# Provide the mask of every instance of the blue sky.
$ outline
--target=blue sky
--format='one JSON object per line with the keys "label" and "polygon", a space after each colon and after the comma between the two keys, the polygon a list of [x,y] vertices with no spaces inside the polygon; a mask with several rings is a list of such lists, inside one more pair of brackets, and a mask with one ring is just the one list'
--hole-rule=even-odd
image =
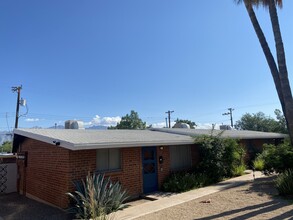
{"label": "blue sky", "polygon": [[[164,124],[167,110],[173,110],[172,119],[180,118],[194,121],[200,125],[229,123],[229,117],[221,115],[230,107],[234,108],[234,121],[238,120],[245,112],[254,113],[261,111],[273,117],[275,109],[280,107],[271,75],[246,11],[244,5],[237,5],[231,0],[216,0],[210,1],[188,0],[181,1],[177,0],[89,0],[85,1],[77,0],[50,1],[28,0],[24,1],[4,0],[0,2],[0,101],[0,130],[6,130],[14,126],[16,94],[11,92],[11,86],[23,85],[21,96],[27,100],[29,114],[19,119],[19,127],[47,127],[62,124],[69,119],[81,119],[87,124],[107,125],[115,123],[122,116],[133,110],[137,111],[142,119],[149,124]],[[293,30],[292,26],[293,14],[293,1],[285,0],[283,9],[279,11],[279,16],[286,52],[289,75],[292,82],[293,61]],[[259,8],[257,14],[270,44],[274,46],[267,9]],[[21,106],[21,115],[27,111]]]}

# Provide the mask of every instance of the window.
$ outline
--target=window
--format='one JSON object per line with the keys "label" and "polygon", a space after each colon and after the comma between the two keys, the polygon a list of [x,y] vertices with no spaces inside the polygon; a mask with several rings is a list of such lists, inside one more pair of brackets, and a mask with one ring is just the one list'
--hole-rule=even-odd
{"label": "window", "polygon": [[98,151],[97,149],[96,160],[96,167],[98,171],[108,171],[121,169],[121,160],[120,149],[99,149]]}
{"label": "window", "polygon": [[171,170],[178,170],[186,168],[190,168],[192,163],[191,158],[191,153],[190,146],[186,145],[183,145],[179,146],[170,146],[170,164]]}

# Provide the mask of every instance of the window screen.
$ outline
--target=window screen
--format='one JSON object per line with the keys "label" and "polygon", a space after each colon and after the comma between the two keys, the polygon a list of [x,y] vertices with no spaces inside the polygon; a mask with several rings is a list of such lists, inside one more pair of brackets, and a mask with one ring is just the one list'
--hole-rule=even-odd
{"label": "window screen", "polygon": [[97,149],[97,153],[96,160],[97,158],[96,164],[97,166],[97,170],[101,171],[116,170],[121,168],[121,162],[120,149],[99,149],[98,151]]}
{"label": "window screen", "polygon": [[190,146],[186,145],[181,145],[179,146],[170,146],[170,162],[171,170],[178,170],[191,167],[191,153]]}

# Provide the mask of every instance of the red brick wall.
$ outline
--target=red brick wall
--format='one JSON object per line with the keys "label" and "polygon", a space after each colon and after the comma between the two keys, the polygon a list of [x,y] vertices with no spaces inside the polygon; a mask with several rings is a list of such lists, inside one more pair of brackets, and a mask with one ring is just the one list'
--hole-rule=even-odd
{"label": "red brick wall", "polygon": [[[165,146],[161,147],[157,147],[157,167],[158,179],[158,183],[159,189],[161,188],[164,181],[167,176],[169,176],[170,172],[170,155],[169,148],[168,146]],[[159,159],[160,156],[164,157],[163,158],[163,163],[160,164]]]}
{"label": "red brick wall", "polygon": [[[30,139],[26,139],[21,146],[21,152],[28,151],[28,165],[26,169],[24,169],[23,161],[18,161],[19,172],[20,176],[19,185],[19,190],[52,204],[65,209],[68,205],[68,196],[64,193],[74,191],[73,180],[79,180],[85,178],[88,172],[94,173],[96,169],[96,150],[86,150],[72,151],[56,146],[42,142]],[[114,172],[108,172],[104,175],[111,176],[112,181],[119,181],[127,191],[131,197],[136,197],[142,194],[142,171],[141,150],[140,146],[135,148],[125,148],[121,149],[121,170]]]}
{"label": "red brick wall", "polygon": [[[123,188],[127,190],[127,191],[131,197],[136,197],[142,193],[142,189],[141,154],[141,148],[138,147],[134,148],[121,148],[121,170],[116,171],[112,172],[106,172],[105,175],[107,177],[111,177],[111,181],[118,181],[122,184]],[[82,150],[78,151],[71,151],[70,154],[71,168],[70,174],[71,180],[79,180],[86,177],[88,172],[95,172],[96,168],[96,150]],[[71,190],[73,190],[73,186],[71,186]]]}
{"label": "red brick wall", "polygon": [[[121,148],[121,169],[117,171],[111,172],[106,172],[105,175],[107,177],[111,177],[111,181],[119,181],[122,185],[124,189],[126,189],[130,197],[138,197],[142,192],[142,175],[141,168],[142,170],[141,152],[141,148],[137,147],[133,148]],[[70,151],[70,181],[75,180],[79,180],[85,178],[88,172],[94,173],[96,169],[96,150],[81,150],[77,151]],[[74,190],[73,184],[70,185],[70,191]]]}
{"label": "red brick wall", "polygon": [[27,151],[28,153],[27,166],[25,170],[23,161],[18,161],[20,178],[19,183],[19,190],[27,193],[38,198],[47,202],[63,208],[67,207],[68,200],[67,195],[64,194],[68,191],[68,183],[69,157],[69,151],[63,148],[38,141],[30,139],[26,139],[21,145],[21,152]]}
{"label": "red brick wall", "polygon": [[92,149],[94,150],[87,150],[69,151],[69,168],[69,179],[68,179],[71,183],[70,187],[70,191],[74,191],[74,186],[72,182],[74,180],[80,180],[86,177],[88,173],[89,172],[93,173],[96,169],[96,150]]}
{"label": "red brick wall", "polygon": [[[19,185],[19,189],[26,192],[47,202],[63,208],[68,207],[68,196],[64,193],[74,191],[73,180],[79,180],[85,178],[89,171],[92,173],[96,171],[96,150],[87,150],[71,151],[58,146],[53,145],[30,139],[26,139],[21,146],[21,152],[28,151],[28,165],[26,169],[26,174],[24,174],[23,163],[22,161],[18,161],[20,177]],[[121,148],[121,170],[113,172],[108,172],[104,175],[110,176],[113,181],[119,181],[133,199],[143,193],[142,159],[141,156],[141,147],[136,147],[132,148]],[[162,148],[157,146],[157,154],[158,186],[160,188],[164,180],[170,173],[170,154],[168,145]],[[161,155],[165,161],[162,164],[158,163]]]}

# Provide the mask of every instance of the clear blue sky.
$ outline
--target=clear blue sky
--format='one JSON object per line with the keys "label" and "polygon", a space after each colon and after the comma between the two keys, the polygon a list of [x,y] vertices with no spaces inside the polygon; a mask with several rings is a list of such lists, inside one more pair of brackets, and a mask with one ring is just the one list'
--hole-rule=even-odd
{"label": "clear blue sky", "polygon": [[[47,127],[62,124],[68,119],[80,119],[89,124],[110,124],[133,109],[138,112],[141,118],[149,124],[164,123],[167,110],[174,110],[172,118],[190,119],[201,125],[214,123],[221,124],[229,124],[229,117],[221,115],[230,107],[234,108],[234,121],[238,120],[245,112],[254,113],[261,111],[273,117],[275,108],[280,107],[270,72],[244,6],[235,4],[233,0],[214,0],[210,1],[188,0],[88,0],[84,1],[78,0],[33,0],[20,1],[10,0],[1,0],[0,5],[0,130],[6,130],[14,125],[16,94],[11,92],[11,86],[23,85],[22,95],[27,101],[29,111],[27,115],[19,119],[19,127]],[[286,51],[288,69],[291,81],[293,72],[293,1],[284,0],[284,8],[278,12]],[[270,44],[274,46],[267,9],[259,8],[257,14]],[[21,106],[21,114],[25,113],[25,108]]]}

